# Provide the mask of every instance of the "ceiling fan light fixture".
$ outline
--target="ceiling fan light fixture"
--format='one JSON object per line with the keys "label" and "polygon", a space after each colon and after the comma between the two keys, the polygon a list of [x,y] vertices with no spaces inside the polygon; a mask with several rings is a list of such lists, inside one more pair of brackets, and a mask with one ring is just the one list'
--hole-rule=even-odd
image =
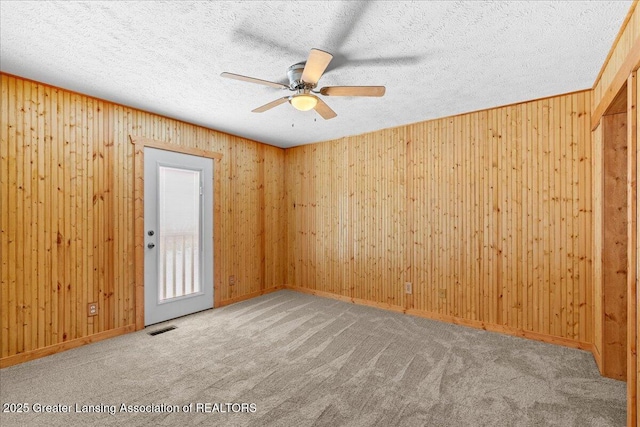
{"label": "ceiling fan light fixture", "polygon": [[308,111],[314,108],[317,104],[318,100],[315,96],[307,94],[299,94],[291,97],[290,102],[293,107],[300,111]]}

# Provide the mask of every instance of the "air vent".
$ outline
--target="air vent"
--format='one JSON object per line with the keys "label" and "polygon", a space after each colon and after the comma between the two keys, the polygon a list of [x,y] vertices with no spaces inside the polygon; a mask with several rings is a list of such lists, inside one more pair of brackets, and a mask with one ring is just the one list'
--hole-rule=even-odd
{"label": "air vent", "polygon": [[167,327],[153,331],[148,333],[149,335],[154,336],[160,334],[176,329],[176,327],[174,326],[169,326]]}

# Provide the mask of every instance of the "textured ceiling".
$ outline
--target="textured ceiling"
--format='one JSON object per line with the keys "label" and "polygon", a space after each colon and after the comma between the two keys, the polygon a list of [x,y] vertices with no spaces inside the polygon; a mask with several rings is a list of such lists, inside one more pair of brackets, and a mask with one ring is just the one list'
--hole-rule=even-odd
{"label": "textured ceiling", "polygon": [[[542,2],[466,1],[422,2],[254,1],[232,2],[155,1],[115,2],[35,2],[1,1],[0,6],[0,67],[2,71],[282,147],[311,143],[521,101],[583,89],[591,87],[632,2],[628,1],[558,1]],[[272,88],[219,77],[225,71],[286,83],[286,69],[293,64],[305,60],[311,47],[333,52],[334,60],[318,85],[386,85],[384,98],[323,97],[339,116],[326,122],[313,111],[301,112],[286,103],[262,114],[250,113],[255,108],[290,93]]]}

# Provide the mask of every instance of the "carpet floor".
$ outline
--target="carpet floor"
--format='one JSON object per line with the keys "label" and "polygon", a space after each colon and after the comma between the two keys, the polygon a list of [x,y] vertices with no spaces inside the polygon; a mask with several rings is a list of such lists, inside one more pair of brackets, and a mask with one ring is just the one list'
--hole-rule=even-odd
{"label": "carpet floor", "polygon": [[[90,425],[165,426],[410,426],[624,426],[626,416],[625,383],[601,377],[590,353],[576,350],[284,290],[218,309],[201,312],[136,332],[0,370],[0,426],[86,426]],[[146,333],[170,324],[178,328],[152,337]]]}

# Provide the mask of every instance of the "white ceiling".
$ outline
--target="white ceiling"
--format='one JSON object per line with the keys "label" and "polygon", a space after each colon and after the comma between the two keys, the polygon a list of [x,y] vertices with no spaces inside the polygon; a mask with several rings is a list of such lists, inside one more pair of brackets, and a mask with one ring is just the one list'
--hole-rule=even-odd
{"label": "white ceiling", "polygon": [[[289,147],[592,87],[632,1],[535,1],[351,2],[327,1],[239,1],[213,2],[191,1],[51,2],[1,1],[0,6],[0,69],[5,72],[282,147]],[[290,93],[273,88],[219,77],[225,71],[285,83],[287,66],[305,60],[311,47],[333,52],[334,60],[317,87],[333,85],[386,85],[384,98],[323,97],[339,116],[326,122],[313,111],[299,112],[287,103],[259,115],[250,110]]]}

